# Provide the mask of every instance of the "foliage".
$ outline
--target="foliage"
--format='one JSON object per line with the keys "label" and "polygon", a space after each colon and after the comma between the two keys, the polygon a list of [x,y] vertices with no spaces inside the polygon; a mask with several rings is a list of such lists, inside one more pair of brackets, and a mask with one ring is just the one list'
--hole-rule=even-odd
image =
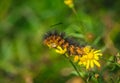
{"label": "foliage", "polygon": [[74,6],[70,7],[65,4],[63,0],[6,0],[0,0],[0,83],[63,83],[68,82],[74,79],[70,79],[77,75],[73,68],[67,59],[60,55],[56,54],[54,50],[50,50],[45,46],[43,44],[43,37],[46,32],[50,30],[57,30],[61,32],[64,32],[70,36],[76,39],[81,44],[87,45],[87,44],[102,50],[103,56],[101,59],[101,64],[103,65],[99,70],[90,72],[83,69],[79,67],[81,77],[84,78],[84,81],[94,83],[120,83],[120,57],[119,53],[120,47],[120,20],[120,10],[119,6],[120,2],[119,0],[114,1],[110,0],[73,0]]}

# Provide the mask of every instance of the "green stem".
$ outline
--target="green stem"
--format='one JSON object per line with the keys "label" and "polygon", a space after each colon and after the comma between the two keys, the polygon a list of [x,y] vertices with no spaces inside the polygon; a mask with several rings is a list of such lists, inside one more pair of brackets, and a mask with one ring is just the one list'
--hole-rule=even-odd
{"label": "green stem", "polygon": [[77,17],[77,13],[74,7],[72,7],[73,14],[74,13]]}
{"label": "green stem", "polygon": [[78,74],[78,76],[80,76],[81,78],[81,76],[78,69],[71,59],[69,58],[67,54],[65,54],[65,59],[66,57],[74,68],[75,70]]}
{"label": "green stem", "polygon": [[81,27],[82,25],[81,29],[81,33],[84,34],[85,33],[84,29],[85,27],[82,21],[81,20],[81,19],[76,10],[73,6],[72,8],[71,8],[76,17],[77,21],[79,21],[80,25]]}
{"label": "green stem", "polygon": [[71,59],[69,59],[69,61],[72,65],[80,77],[80,75],[79,71]]}

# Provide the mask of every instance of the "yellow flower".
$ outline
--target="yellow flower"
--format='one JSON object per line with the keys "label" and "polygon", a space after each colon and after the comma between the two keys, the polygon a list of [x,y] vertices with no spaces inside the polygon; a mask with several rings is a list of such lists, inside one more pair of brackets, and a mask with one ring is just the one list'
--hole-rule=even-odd
{"label": "yellow flower", "polygon": [[77,62],[79,60],[79,56],[76,55],[74,58],[74,62]]}
{"label": "yellow flower", "polygon": [[73,8],[74,7],[73,0],[64,0],[64,3],[71,8]]}
{"label": "yellow flower", "polygon": [[61,54],[65,54],[66,50],[67,51],[66,47],[65,49],[63,49],[59,46],[56,46],[58,47],[54,50],[58,53]]}
{"label": "yellow flower", "polygon": [[102,53],[100,51],[102,50],[97,50],[93,49],[89,46],[87,46],[83,48],[84,55],[81,57],[80,56],[80,60],[78,64],[80,65],[84,65],[86,68],[87,69],[95,67],[93,66],[96,65],[98,67],[100,67],[100,63],[98,62],[99,58],[99,56],[102,56]]}

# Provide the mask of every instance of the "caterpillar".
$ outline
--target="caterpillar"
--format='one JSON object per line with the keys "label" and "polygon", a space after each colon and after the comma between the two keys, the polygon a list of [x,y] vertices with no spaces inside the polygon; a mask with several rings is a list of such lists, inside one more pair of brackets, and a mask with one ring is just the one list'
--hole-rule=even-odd
{"label": "caterpillar", "polygon": [[66,52],[65,53],[70,56],[75,55],[83,56],[82,55],[84,54],[83,50],[83,46],[80,46],[78,42],[75,41],[71,38],[66,37],[65,39],[65,33],[63,32],[64,33],[59,33],[56,31],[52,31],[54,32],[48,32],[44,37],[44,44],[51,48],[53,48],[57,49],[57,47],[61,47],[62,49],[66,49]]}
{"label": "caterpillar", "polygon": [[74,62],[78,62],[79,65],[82,65],[86,67],[86,69],[93,68],[95,64],[97,67],[100,67],[100,63],[98,61],[100,56],[102,56],[101,50],[97,50],[93,48],[92,48],[89,46],[84,46],[78,45],[80,44],[76,42],[72,39],[67,37],[65,37],[65,33],[59,33],[55,31],[53,32],[48,32],[44,37],[44,44],[48,46],[49,48],[53,48],[55,49],[57,53],[64,54],[68,56],[74,56]]}

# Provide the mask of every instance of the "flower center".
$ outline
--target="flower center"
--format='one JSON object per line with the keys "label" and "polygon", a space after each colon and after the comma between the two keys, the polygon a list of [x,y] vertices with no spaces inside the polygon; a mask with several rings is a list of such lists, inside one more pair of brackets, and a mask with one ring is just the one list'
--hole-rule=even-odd
{"label": "flower center", "polygon": [[88,57],[89,59],[93,59],[94,58],[94,54],[90,52],[88,55]]}

